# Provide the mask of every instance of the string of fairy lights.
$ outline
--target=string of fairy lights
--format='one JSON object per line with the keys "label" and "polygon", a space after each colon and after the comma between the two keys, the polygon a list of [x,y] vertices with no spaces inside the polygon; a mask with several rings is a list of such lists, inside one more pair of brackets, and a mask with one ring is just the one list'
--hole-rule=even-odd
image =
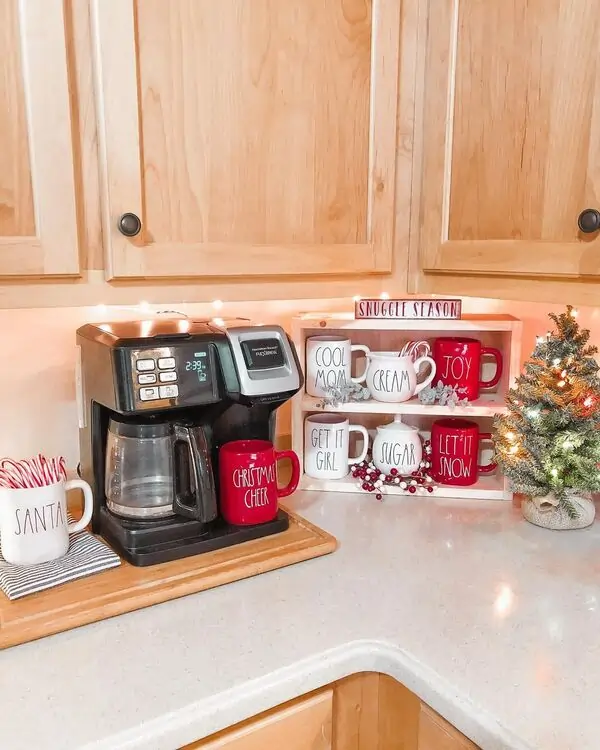
{"label": "string of fairy lights", "polygon": [[[564,402],[573,408],[572,403],[582,405],[585,410],[581,415],[585,416],[596,409],[597,405],[595,395],[585,394],[581,397],[572,391],[577,385],[578,376],[570,371],[574,361],[573,355],[565,358],[554,358],[551,362],[555,388],[565,391]],[[505,440],[507,444],[497,443],[496,450],[501,451],[510,463],[519,461],[528,453],[519,436],[511,426],[504,424],[499,436]],[[521,400],[511,396],[509,401],[516,409],[514,411],[535,427],[536,420],[544,415],[548,408],[542,405],[528,406]],[[565,451],[572,451],[576,446],[572,434],[566,434],[560,443],[562,436],[558,433],[556,447]],[[544,336],[536,336],[536,344],[540,346],[546,344],[552,335],[550,331]],[[559,476],[559,470],[555,467],[549,467],[549,472],[554,480]],[[568,314],[575,320],[578,316],[578,310],[572,308]],[[540,381],[540,388],[545,387],[541,376]],[[553,383],[549,382],[550,388]]]}

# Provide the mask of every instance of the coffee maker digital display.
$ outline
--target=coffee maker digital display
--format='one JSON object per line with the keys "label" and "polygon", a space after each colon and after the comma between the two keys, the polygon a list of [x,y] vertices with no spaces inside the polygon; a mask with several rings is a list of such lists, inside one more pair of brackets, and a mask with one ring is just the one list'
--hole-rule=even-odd
{"label": "coffee maker digital display", "polygon": [[259,438],[273,441],[275,410],[299,390],[303,381],[295,349],[284,331],[276,326],[244,326],[226,331],[206,321],[159,319],[155,320],[83,325],[76,333],[79,348],[78,399],[80,410],[80,475],[91,484],[94,494],[93,531],[104,537],[117,552],[134,565],[147,565],[205,552],[286,530],[289,521],[282,509],[273,521],[255,526],[231,527],[220,517],[218,501],[218,473],[219,447],[230,440]]}
{"label": "coffee maker digital display", "polygon": [[[209,373],[207,366],[207,351],[198,352],[194,351],[192,359],[186,359],[184,368],[185,372],[191,372],[197,374],[197,381],[201,383],[206,383]],[[195,385],[196,379],[192,377],[191,379]],[[194,347],[195,350],[198,347]]]}
{"label": "coffee maker digital display", "polygon": [[179,392],[184,399],[189,399],[195,394],[218,394],[217,378],[214,372],[215,366],[213,352],[209,346],[193,345],[186,344],[176,350],[175,355],[178,365]]}

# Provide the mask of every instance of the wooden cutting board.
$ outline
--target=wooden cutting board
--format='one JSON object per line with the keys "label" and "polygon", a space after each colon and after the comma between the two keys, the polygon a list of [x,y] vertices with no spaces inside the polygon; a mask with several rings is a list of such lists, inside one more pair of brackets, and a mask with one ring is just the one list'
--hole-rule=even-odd
{"label": "wooden cutting board", "polygon": [[19,644],[232,582],[330,553],[336,549],[338,543],[334,537],[288,510],[291,525],[285,532],[212,552],[148,567],[135,567],[124,561],[121,566],[13,601],[8,600],[0,591],[0,649]]}

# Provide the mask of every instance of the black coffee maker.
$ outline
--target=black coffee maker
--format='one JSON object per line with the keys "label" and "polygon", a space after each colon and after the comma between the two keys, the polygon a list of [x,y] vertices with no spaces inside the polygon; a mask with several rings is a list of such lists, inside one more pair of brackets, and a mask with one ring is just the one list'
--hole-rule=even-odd
{"label": "black coffee maker", "polygon": [[281,327],[240,326],[227,331],[207,321],[160,319],[85,325],[77,331],[80,423],[81,476],[91,484],[94,494],[93,532],[100,534],[124,558],[135,565],[149,565],[205,552],[284,531],[288,525],[287,515],[282,509],[273,521],[255,526],[232,527],[220,519],[218,501],[218,453],[220,446],[231,440],[256,438],[274,440],[275,410],[299,390],[303,382],[295,348]]}

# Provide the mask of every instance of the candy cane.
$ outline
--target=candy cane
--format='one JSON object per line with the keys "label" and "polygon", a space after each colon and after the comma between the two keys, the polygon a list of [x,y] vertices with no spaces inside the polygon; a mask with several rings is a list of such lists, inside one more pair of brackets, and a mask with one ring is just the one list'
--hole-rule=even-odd
{"label": "candy cane", "polygon": [[427,341],[422,340],[420,341],[410,341],[405,344],[401,351],[401,356],[408,356],[414,360],[420,356],[429,356],[430,352],[430,347]]}
{"label": "candy cane", "polygon": [[22,461],[18,462],[11,459],[3,459],[1,463],[1,468],[5,470],[15,484],[23,488],[30,488],[43,486],[34,476],[26,461]]}
{"label": "candy cane", "polygon": [[43,474],[46,482],[49,484],[53,483],[51,472],[47,458],[41,454],[39,454],[39,458],[40,464],[42,468]]}
{"label": "candy cane", "polygon": [[0,487],[16,489],[26,489],[47,486],[57,483],[66,479],[66,463],[64,457],[56,457],[49,459],[39,453],[37,456],[30,459],[25,459],[18,461],[8,458],[0,459]]}

